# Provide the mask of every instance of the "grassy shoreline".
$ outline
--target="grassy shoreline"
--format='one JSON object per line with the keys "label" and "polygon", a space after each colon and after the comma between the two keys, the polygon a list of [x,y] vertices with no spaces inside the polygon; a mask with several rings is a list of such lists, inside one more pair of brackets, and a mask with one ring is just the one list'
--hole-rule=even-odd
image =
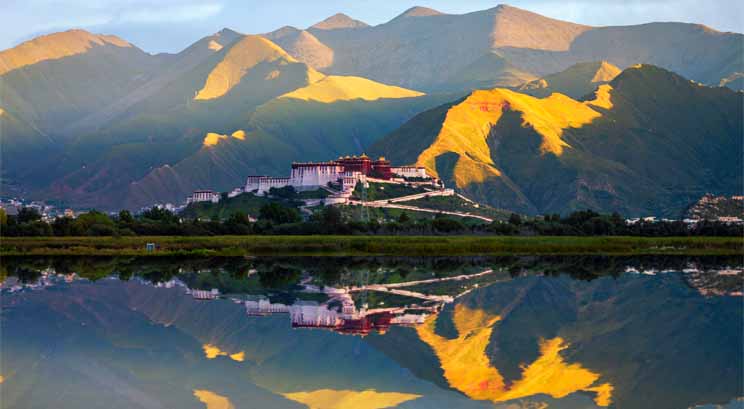
{"label": "grassy shoreline", "polygon": [[[219,236],[201,237],[159,236],[147,237],[0,237],[0,256],[174,256],[233,256],[260,255],[295,256],[305,255],[328,256],[356,255],[423,256],[512,255],[741,255],[744,247],[744,237],[660,237],[656,238],[603,236],[591,237],[544,236],[532,237],[488,236]],[[149,242],[156,243],[159,249],[154,252],[147,252],[144,245]]]}

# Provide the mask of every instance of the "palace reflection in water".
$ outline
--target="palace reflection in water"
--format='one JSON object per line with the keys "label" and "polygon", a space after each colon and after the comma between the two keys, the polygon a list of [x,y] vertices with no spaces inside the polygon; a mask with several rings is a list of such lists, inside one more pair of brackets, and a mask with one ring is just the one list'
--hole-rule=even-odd
{"label": "palace reflection in water", "polygon": [[548,407],[555,408],[672,408],[716,404],[740,408],[742,393],[742,266],[739,258],[701,258],[514,257],[508,258],[399,258],[113,259],[95,258],[7,259],[2,265],[2,339],[0,369],[3,407],[187,407],[436,408]]}

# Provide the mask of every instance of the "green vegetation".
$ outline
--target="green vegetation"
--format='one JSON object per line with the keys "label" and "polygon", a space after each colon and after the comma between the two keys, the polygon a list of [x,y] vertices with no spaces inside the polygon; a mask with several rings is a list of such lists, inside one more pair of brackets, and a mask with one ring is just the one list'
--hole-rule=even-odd
{"label": "green vegetation", "polygon": [[224,197],[219,203],[201,202],[191,204],[179,215],[184,218],[193,219],[197,218],[205,220],[226,220],[238,212],[255,217],[257,217],[262,207],[274,203],[289,207],[297,208],[303,205],[302,200],[318,198],[319,199],[325,198],[330,194],[327,190],[321,189],[309,191],[296,192],[292,186],[282,188],[271,188],[268,195],[264,196],[260,196],[246,193],[230,198]]}
{"label": "green vegetation", "polygon": [[[370,182],[367,191],[367,200],[372,201],[390,199],[405,196],[423,193],[430,191],[422,187],[410,186],[398,184],[378,183]],[[352,194],[352,198],[356,200],[362,200],[362,188],[361,183],[358,183]]]}
{"label": "green vegetation", "polygon": [[[232,235],[410,235],[471,235],[490,236],[494,235],[527,236],[644,236],[648,237],[725,236],[743,237],[744,225],[705,221],[690,225],[679,221],[641,222],[629,224],[618,214],[604,215],[591,211],[575,212],[564,218],[559,215],[547,215],[536,218],[525,218],[513,213],[506,222],[498,220],[486,224],[482,220],[464,218],[460,220],[439,214],[427,219],[420,214],[410,214],[402,209],[396,218],[372,218],[365,222],[354,216],[370,208],[347,209],[333,206],[319,207],[304,220],[298,208],[286,206],[279,202],[268,202],[259,208],[257,221],[241,211],[234,212],[225,220],[184,219],[164,209],[152,208],[135,217],[125,209],[114,217],[95,211],[84,214],[76,218],[57,218],[50,224],[42,220],[40,215],[32,208],[25,208],[16,215],[6,217],[5,222],[0,217],[0,235],[9,237],[80,236],[209,236]],[[387,217],[394,215],[385,212],[392,209],[381,209]]]}
{"label": "green vegetation", "polygon": [[237,211],[241,211],[247,214],[257,215],[261,207],[273,201],[271,199],[251,194],[242,194],[235,197],[223,200],[218,203],[201,202],[191,204],[181,213],[183,217],[190,218],[199,218],[207,220],[216,220],[225,219]]}
{"label": "green vegetation", "polygon": [[[90,255],[94,256],[135,255],[155,255],[232,256],[255,255],[488,255],[523,254],[600,254],[623,255],[647,254],[672,255],[727,255],[740,254],[744,243],[741,237],[675,237],[653,238],[631,237],[520,237],[446,236],[433,237],[413,236],[232,236],[186,237],[160,236],[154,237],[45,237],[3,238],[0,248],[2,256],[21,255]],[[145,244],[151,242],[157,244],[157,251],[146,252]]]}

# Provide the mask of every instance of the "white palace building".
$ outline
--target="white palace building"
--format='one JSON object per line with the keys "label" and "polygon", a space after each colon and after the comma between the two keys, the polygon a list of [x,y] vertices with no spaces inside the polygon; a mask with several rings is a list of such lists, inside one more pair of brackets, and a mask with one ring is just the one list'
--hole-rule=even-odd
{"label": "white palace building", "polygon": [[[291,173],[289,177],[253,176],[248,176],[244,187],[235,189],[227,195],[233,197],[245,192],[259,195],[267,193],[272,188],[283,188],[291,185],[298,191],[318,189],[333,184],[341,188],[338,198],[329,197],[325,200],[326,204],[331,204],[336,202],[341,203],[346,201],[341,196],[349,197],[358,182],[366,183],[368,178],[394,182],[401,181],[405,178],[422,179],[430,179],[424,167],[410,166],[392,167],[389,162],[383,157],[373,160],[363,153],[361,156],[350,156],[340,157],[336,160],[325,162],[296,162],[291,164]],[[217,203],[220,199],[220,194],[209,190],[198,190],[187,198],[187,204],[198,202],[208,202]]]}
{"label": "white palace building", "polygon": [[365,181],[368,177],[377,179],[390,180],[395,177],[416,178],[429,178],[424,167],[407,166],[403,167],[391,167],[390,162],[382,157],[376,160],[372,160],[364,154],[360,156],[351,156],[341,157],[334,161],[322,162],[309,162],[293,163],[290,177],[248,176],[244,191],[259,194],[267,192],[272,188],[280,188],[292,185],[298,191],[315,189],[319,187],[326,186],[330,183],[340,185],[342,191],[352,191],[358,182]]}

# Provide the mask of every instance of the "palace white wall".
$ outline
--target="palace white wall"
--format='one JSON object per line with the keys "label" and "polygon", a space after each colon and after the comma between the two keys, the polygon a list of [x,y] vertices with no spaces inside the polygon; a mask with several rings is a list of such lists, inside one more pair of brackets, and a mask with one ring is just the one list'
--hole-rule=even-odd
{"label": "palace white wall", "polygon": [[424,178],[428,177],[425,168],[421,167],[407,166],[400,167],[392,167],[391,172],[396,175],[412,178]]}

